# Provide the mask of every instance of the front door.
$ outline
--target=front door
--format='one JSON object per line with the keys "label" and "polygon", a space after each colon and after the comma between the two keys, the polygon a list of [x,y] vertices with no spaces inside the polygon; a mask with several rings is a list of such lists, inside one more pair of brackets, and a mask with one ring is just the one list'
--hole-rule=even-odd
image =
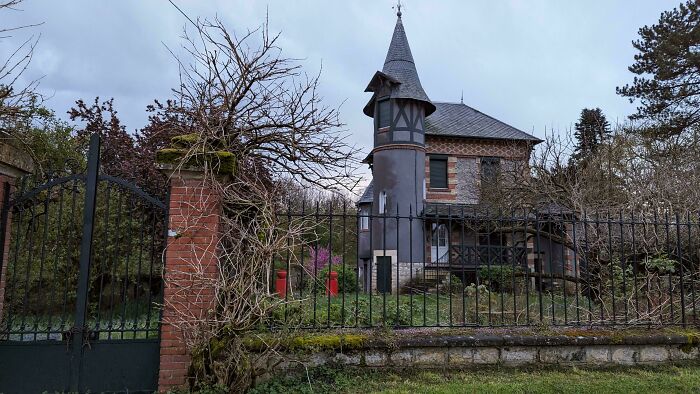
{"label": "front door", "polygon": [[391,275],[392,271],[391,267],[392,265],[391,260],[391,256],[376,256],[377,268],[377,291],[380,293],[391,293],[392,281]]}
{"label": "front door", "polygon": [[449,246],[448,233],[447,228],[445,224],[433,224],[432,227],[431,258],[431,262],[436,263],[448,263],[448,244]]}

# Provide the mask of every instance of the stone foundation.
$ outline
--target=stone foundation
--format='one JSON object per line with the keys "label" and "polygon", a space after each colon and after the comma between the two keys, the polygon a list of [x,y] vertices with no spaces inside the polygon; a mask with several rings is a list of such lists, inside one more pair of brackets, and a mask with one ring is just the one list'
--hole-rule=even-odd
{"label": "stone foundation", "polygon": [[289,372],[304,367],[317,367],[322,365],[401,369],[406,368],[433,369],[462,368],[487,365],[517,366],[548,365],[606,366],[623,365],[643,365],[700,360],[700,352],[697,338],[693,336],[661,335],[637,336],[507,336],[447,336],[417,337],[407,334],[392,340],[370,339],[359,346],[305,352],[297,349],[287,357],[269,361],[270,368],[274,365],[272,374]]}

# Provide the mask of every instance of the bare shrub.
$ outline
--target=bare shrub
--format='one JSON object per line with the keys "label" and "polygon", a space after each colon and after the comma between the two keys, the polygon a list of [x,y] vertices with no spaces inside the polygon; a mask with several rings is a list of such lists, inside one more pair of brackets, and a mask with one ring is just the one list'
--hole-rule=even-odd
{"label": "bare shrub", "polygon": [[[289,187],[292,183],[309,188],[348,190],[358,181],[352,174],[358,164],[353,147],[347,144],[335,109],[323,105],[317,91],[320,76],[304,75],[295,60],[283,58],[277,44],[278,36],[270,35],[267,24],[239,36],[229,32],[221,21],[192,20],[195,31],[184,33],[186,58],[179,58],[182,81],[167,109],[171,123],[167,126],[188,137],[190,144],[180,164],[196,162],[204,166],[206,180],[221,198],[220,238],[217,250],[219,273],[213,277],[194,265],[198,283],[215,294],[215,305],[211,314],[202,317],[190,316],[183,311],[174,323],[187,333],[188,345],[193,351],[193,366],[198,382],[223,384],[232,391],[244,391],[265,368],[260,366],[246,349],[242,336],[257,328],[266,326],[270,311],[282,301],[271,295],[271,265],[275,259],[296,258],[294,253],[285,253],[299,248],[301,235],[315,225],[307,220],[295,220],[282,226],[277,215],[283,204],[298,187]],[[223,169],[216,152],[231,152],[235,157],[235,170]],[[274,350],[275,343],[266,343],[264,351],[256,356],[263,359]],[[302,265],[295,259],[292,264]]]}

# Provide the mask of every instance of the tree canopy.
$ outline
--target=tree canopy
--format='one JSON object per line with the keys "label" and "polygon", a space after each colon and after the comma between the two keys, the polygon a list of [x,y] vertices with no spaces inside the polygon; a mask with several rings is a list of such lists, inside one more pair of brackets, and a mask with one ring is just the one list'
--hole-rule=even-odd
{"label": "tree canopy", "polygon": [[583,160],[595,153],[598,147],[606,136],[610,134],[610,125],[605,116],[600,108],[591,109],[585,108],[581,112],[579,120],[575,125],[575,130],[574,135],[576,142],[573,158],[577,161]]}
{"label": "tree canopy", "polygon": [[628,68],[635,76],[632,83],[617,88],[617,93],[628,98],[632,103],[639,102],[636,112],[629,117],[633,120],[641,120],[654,127],[645,129],[652,132],[656,138],[662,139],[681,134],[690,127],[700,123],[700,3],[690,0],[669,11],[663,12],[657,24],[640,28],[638,40],[633,41],[633,46],[639,51],[634,57],[634,63]]}

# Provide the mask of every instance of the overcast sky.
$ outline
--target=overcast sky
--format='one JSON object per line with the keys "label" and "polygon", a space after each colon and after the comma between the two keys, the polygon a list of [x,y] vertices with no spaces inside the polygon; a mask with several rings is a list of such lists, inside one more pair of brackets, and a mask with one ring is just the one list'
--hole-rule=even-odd
{"label": "overcast sky", "polygon": [[[423,86],[432,100],[458,102],[463,89],[464,103],[542,139],[546,130],[568,132],[583,107],[601,107],[612,124],[633,112],[634,106],[615,94],[615,87],[631,81],[633,75],[627,71],[635,52],[631,44],[641,26],[657,22],[661,12],[677,5],[678,1],[544,0],[466,0],[432,1],[404,0],[403,21]],[[0,16],[1,27],[41,22],[45,24],[0,42],[0,53],[4,57],[31,33],[42,35],[27,77],[43,77],[39,90],[52,97],[46,104],[62,117],[76,99],[114,98],[120,117],[129,130],[139,129],[146,121],[145,106],[155,99],[169,98],[171,88],[177,84],[177,68],[165,46],[178,47],[185,20],[166,0],[26,0],[21,11]],[[362,92],[375,71],[381,69],[395,24],[394,0],[339,1],[319,0],[273,0],[265,1],[231,0],[204,1],[175,0],[189,16],[220,17],[230,28],[239,31],[261,25],[268,10],[271,30],[282,32],[280,44],[286,56],[302,59],[307,71],[316,73],[323,64],[322,93],[328,105],[341,105],[341,115],[354,141],[368,151],[371,147],[372,122],[361,111],[370,94]]]}

